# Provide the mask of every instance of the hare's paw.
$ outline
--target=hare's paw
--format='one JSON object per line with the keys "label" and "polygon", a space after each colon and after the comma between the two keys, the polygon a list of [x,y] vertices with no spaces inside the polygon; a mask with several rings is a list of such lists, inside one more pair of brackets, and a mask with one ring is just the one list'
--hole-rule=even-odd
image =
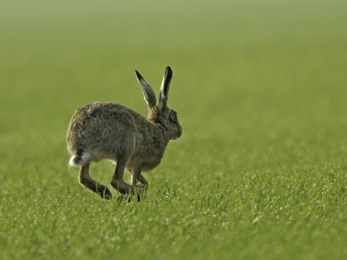
{"label": "hare's paw", "polygon": [[136,188],[135,187],[128,184],[121,180],[112,180],[111,184],[116,190],[122,194],[132,194],[134,193]]}
{"label": "hare's paw", "polygon": [[148,188],[148,183],[146,183],[138,182],[136,186],[137,189],[142,193],[144,193]]}
{"label": "hare's paw", "polygon": [[96,189],[96,193],[103,198],[107,200],[111,199],[112,198],[112,194],[110,190],[106,187],[105,186],[98,183]]}
{"label": "hare's paw", "polygon": [[143,189],[135,188],[133,191],[133,192],[126,194],[121,194],[118,198],[118,202],[120,203],[124,201],[125,202],[130,203],[135,197],[139,203],[140,202],[144,195],[144,191]]}
{"label": "hare's paw", "polygon": [[146,179],[145,179],[141,174],[137,183],[136,187],[144,191],[146,191],[148,188],[148,183]]}

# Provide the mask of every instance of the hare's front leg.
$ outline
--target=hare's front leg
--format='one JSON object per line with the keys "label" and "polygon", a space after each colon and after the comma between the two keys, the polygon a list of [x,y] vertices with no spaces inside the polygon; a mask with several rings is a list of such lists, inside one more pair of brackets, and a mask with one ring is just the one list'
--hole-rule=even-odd
{"label": "hare's front leg", "polygon": [[146,179],[141,175],[140,174],[138,186],[143,187],[146,191],[148,188],[148,183]]}
{"label": "hare's front leg", "polygon": [[148,183],[146,179],[144,178],[142,174],[139,174],[141,175],[136,178],[135,178],[133,174],[131,177],[131,185],[134,186],[135,186],[141,189],[147,190],[148,188]]}
{"label": "hare's front leg", "polygon": [[135,186],[141,189],[147,189],[148,185],[148,183],[144,177],[142,176],[141,172],[142,170],[140,166],[139,166],[132,169],[131,174],[131,185],[134,186]]}
{"label": "hare's front leg", "polygon": [[126,163],[128,159],[129,158],[117,158],[117,163],[114,175],[113,176],[111,181],[111,185],[119,192],[122,194],[130,194],[134,193],[135,187],[132,186],[128,184],[123,181],[123,176],[125,168]]}
{"label": "hare's front leg", "polygon": [[89,168],[90,164],[88,163],[80,168],[79,175],[79,180],[80,184],[92,191],[96,193],[105,199],[110,199],[112,198],[112,194],[110,190],[108,188],[101,184],[95,181],[89,174]]}

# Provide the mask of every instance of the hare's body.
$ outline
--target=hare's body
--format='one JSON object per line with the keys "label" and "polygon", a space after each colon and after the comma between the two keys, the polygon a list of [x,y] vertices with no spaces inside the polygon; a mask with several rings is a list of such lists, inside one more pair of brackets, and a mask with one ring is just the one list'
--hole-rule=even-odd
{"label": "hare's body", "polygon": [[[142,171],[148,171],[158,166],[163,156],[166,147],[169,141],[180,137],[182,130],[178,122],[176,112],[168,108],[166,104],[169,85],[172,75],[171,69],[168,67],[166,71],[161,89],[159,101],[159,105],[155,104],[155,97],[154,93],[148,84],[137,71],[137,76],[149,108],[147,119],[137,112],[125,106],[116,103],[96,102],[88,104],[77,109],[74,114],[69,124],[66,138],[67,142],[67,149],[72,156],[70,160],[70,166],[81,166],[79,180],[81,184],[107,199],[111,198],[111,193],[109,189],[93,180],[89,174],[89,166],[91,162],[97,162],[103,159],[108,159],[113,161],[117,164],[115,173],[110,184],[122,194],[134,192],[136,188],[147,187],[148,183],[141,174]],[[123,178],[124,169],[127,169],[132,175],[131,185],[124,183]]]}
{"label": "hare's body", "polygon": [[[84,106],[77,109],[69,125],[67,136],[68,151],[73,155],[78,155],[71,158],[76,160],[69,163],[72,165],[83,165],[91,161],[97,162],[103,159],[109,159],[116,162],[118,157],[131,156],[126,165],[127,170],[131,171],[139,162],[142,166],[142,171],[147,171],[152,169],[157,166],[160,162],[167,144],[168,140],[165,139],[159,126],[150,122],[140,114],[122,105],[114,103],[95,102]],[[81,160],[84,154],[88,154],[89,161]]]}

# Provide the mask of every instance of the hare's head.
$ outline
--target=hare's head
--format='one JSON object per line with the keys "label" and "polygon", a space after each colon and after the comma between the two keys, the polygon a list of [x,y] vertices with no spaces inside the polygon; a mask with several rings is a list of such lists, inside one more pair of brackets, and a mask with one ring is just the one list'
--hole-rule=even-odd
{"label": "hare's head", "polygon": [[140,74],[137,70],[136,75],[143,92],[145,101],[147,102],[148,108],[148,114],[147,119],[151,122],[158,124],[164,129],[164,134],[168,139],[172,140],[176,139],[180,137],[182,133],[182,129],[178,120],[177,112],[167,107],[168,95],[170,84],[172,77],[172,71],[170,67],[166,67],[165,73],[160,90],[158,104],[156,104],[156,97],[154,92],[151,87]]}

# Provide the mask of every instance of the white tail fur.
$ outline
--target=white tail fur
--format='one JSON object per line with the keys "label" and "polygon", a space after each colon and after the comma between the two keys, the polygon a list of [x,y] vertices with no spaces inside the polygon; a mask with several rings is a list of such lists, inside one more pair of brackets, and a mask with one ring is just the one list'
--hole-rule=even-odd
{"label": "white tail fur", "polygon": [[81,156],[77,155],[73,155],[70,159],[69,162],[69,164],[71,167],[76,166],[74,167],[83,166],[90,162],[92,158],[91,154],[87,152],[83,152]]}

